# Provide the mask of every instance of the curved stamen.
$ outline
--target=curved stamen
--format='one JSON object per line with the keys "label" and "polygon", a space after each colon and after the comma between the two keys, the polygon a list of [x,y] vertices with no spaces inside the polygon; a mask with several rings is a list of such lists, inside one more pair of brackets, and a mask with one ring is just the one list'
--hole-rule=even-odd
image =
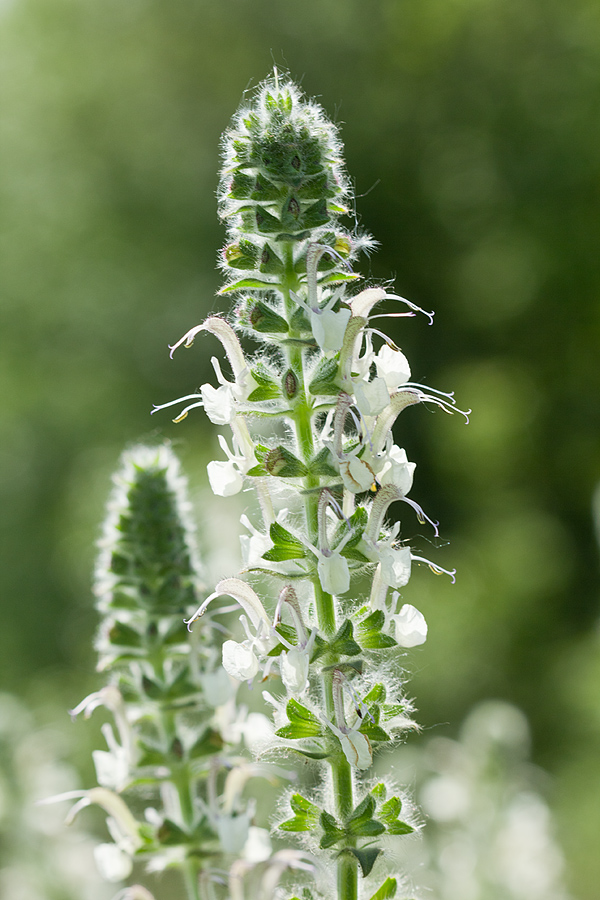
{"label": "curved stamen", "polygon": [[435,536],[439,538],[439,522],[436,522],[427,516],[420,505],[410,498],[402,496],[402,500],[412,507],[416,512],[419,522],[423,525],[426,521],[434,528]]}
{"label": "curved stamen", "polygon": [[386,294],[386,299],[394,299],[405,304],[412,310],[415,312],[419,312],[429,318],[429,324],[432,325],[435,313],[433,311],[429,312],[419,307],[415,304],[405,298],[398,295]]}
{"label": "curved stamen", "polygon": [[411,559],[416,562],[420,562],[426,564],[434,574],[446,574],[451,578],[453,585],[456,581],[456,569],[451,570],[447,570],[427,559],[423,557],[411,554]]}

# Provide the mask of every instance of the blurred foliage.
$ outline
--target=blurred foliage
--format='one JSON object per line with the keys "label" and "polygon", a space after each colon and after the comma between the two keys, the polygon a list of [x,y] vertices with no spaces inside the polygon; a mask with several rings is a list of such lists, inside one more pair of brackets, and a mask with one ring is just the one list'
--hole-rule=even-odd
{"label": "blurred foliage", "polygon": [[[225,302],[214,298],[220,281],[213,264],[225,234],[215,217],[219,137],[247,86],[265,77],[274,62],[290,71],[343,125],[347,162],[357,190],[357,214],[382,247],[362,269],[376,279],[394,278],[397,291],[438,314],[434,326],[401,319],[396,338],[410,358],[415,379],[455,393],[460,404],[474,408],[470,427],[438,413],[408,410],[398,424],[397,441],[419,465],[413,495],[437,518],[450,547],[426,553],[459,570],[456,586],[419,571],[404,595],[428,617],[431,639],[417,658],[413,686],[423,724],[450,735],[472,702],[495,695],[518,703],[532,721],[534,757],[555,775],[559,827],[571,866],[571,889],[582,900],[595,899],[600,870],[595,844],[600,823],[600,651],[598,633],[598,561],[590,512],[592,491],[600,476],[600,253],[600,117],[600,6],[591,0],[310,0],[297,4],[264,0],[127,0],[2,0],[0,7],[0,193],[1,225],[0,490],[2,509],[0,672],[3,687],[34,699],[41,683],[72,707],[93,667],[89,577],[110,474],[124,443],[159,432],[176,439],[198,493],[205,487],[204,465],[214,446],[200,414],[178,426],[148,418],[151,406],[193,389],[211,376],[208,344],[169,359],[166,346]],[[405,523],[406,536],[422,529]]]}

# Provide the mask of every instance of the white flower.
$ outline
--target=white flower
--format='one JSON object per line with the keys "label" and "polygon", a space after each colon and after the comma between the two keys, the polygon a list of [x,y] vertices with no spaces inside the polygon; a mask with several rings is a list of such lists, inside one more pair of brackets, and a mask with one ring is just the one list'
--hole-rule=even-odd
{"label": "white flower", "polygon": [[220,843],[225,852],[235,855],[239,855],[248,840],[250,825],[250,816],[244,812],[234,815],[217,814],[216,819],[216,827]]}
{"label": "white flower", "polygon": [[282,680],[286,688],[290,693],[299,695],[303,693],[308,686],[309,663],[310,653],[306,648],[293,647],[287,651],[282,651],[280,658],[280,670]]}
{"label": "white flower", "polygon": [[380,576],[382,580],[387,586],[398,589],[405,586],[410,579],[411,573],[411,553],[409,547],[392,548],[388,545],[378,546],[379,557],[381,572]]}
{"label": "white flower", "polygon": [[212,461],[207,464],[207,472],[210,485],[212,490],[215,495],[225,497],[234,495],[238,493],[242,490],[244,481],[241,473],[238,467],[234,461],[230,460],[228,461]]}
{"label": "white flower", "polygon": [[231,386],[228,384],[223,384],[218,388],[214,388],[211,384],[207,383],[201,386],[201,394],[205,412],[212,423],[218,425],[225,425],[230,424],[235,417],[235,400]]}
{"label": "white flower", "polygon": [[365,770],[371,767],[373,759],[371,746],[366,736],[357,730],[351,729],[342,730],[330,722],[326,722],[338,738],[342,747],[343,752],[349,764],[354,767],[360,770]]}
{"label": "white flower", "polygon": [[240,519],[241,524],[248,529],[251,535],[240,535],[240,539],[242,558],[244,566],[249,568],[261,564],[263,554],[269,550],[273,545],[270,537],[264,534],[253,525],[244,513]]}
{"label": "white flower", "polygon": [[327,593],[335,595],[343,594],[349,589],[350,581],[350,574],[347,560],[336,551],[327,551],[327,554],[323,552],[320,553],[317,565],[318,574],[322,589]]}
{"label": "white flower", "polygon": [[252,680],[259,670],[259,663],[257,658],[254,653],[253,644],[252,640],[246,640],[240,643],[232,640],[228,640],[224,642],[222,650],[223,658],[223,667],[228,674],[240,681]]}
{"label": "white flower", "polygon": [[100,874],[106,881],[113,882],[120,882],[127,878],[131,873],[133,867],[131,857],[117,845],[112,843],[102,843],[93,848],[94,857],[97,868]]}
{"label": "white flower", "polygon": [[223,435],[218,436],[219,443],[228,458],[228,461],[211,461],[207,466],[207,472],[213,493],[218,496],[231,496],[240,492],[243,487],[243,476],[254,463],[253,449],[248,448],[248,455],[241,451],[237,435],[234,433],[233,442],[234,452],[231,451],[227,442]]}
{"label": "white flower", "polygon": [[369,382],[361,380],[357,380],[354,385],[354,393],[356,401],[356,405],[362,415],[372,417],[377,415],[385,409],[390,400],[390,395],[386,382],[383,378],[377,377]]}
{"label": "white flower", "polygon": [[242,851],[242,855],[245,860],[255,863],[265,861],[271,856],[272,848],[269,833],[266,829],[254,826],[250,826],[248,830],[248,837]]}
{"label": "white flower", "polygon": [[427,624],[424,617],[416,608],[409,604],[404,604],[399,613],[391,617],[395,624],[395,637],[398,644],[403,647],[410,648],[423,644],[427,636]]}
{"label": "white flower", "polygon": [[235,695],[235,690],[228,674],[223,667],[219,666],[214,672],[206,672],[201,675],[201,679],[205,700],[213,707],[219,707],[225,705]]}
{"label": "white flower", "polygon": [[378,477],[382,485],[392,484],[396,486],[403,495],[408,494],[412,488],[414,472],[417,464],[408,461],[405,450],[393,445],[386,455],[386,460]]}
{"label": "white flower", "polygon": [[[310,319],[314,337],[323,353],[327,355],[333,355],[341,349],[347,325],[351,315],[351,310],[345,306],[336,312],[327,307],[323,310],[311,310]],[[330,303],[335,302],[334,297]]]}
{"label": "white flower", "polygon": [[361,493],[369,490],[375,481],[375,473],[369,462],[361,458],[354,457],[340,462],[340,472],[344,486],[348,490],[352,493]]}
{"label": "white flower", "polygon": [[389,391],[393,392],[397,391],[399,387],[409,381],[411,374],[410,366],[406,357],[400,350],[394,350],[385,343],[380,349],[374,360],[378,374],[385,382]]}

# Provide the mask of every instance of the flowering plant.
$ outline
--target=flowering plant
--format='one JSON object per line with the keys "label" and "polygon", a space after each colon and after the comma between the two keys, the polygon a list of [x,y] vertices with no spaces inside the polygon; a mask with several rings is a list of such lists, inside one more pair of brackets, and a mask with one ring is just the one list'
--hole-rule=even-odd
{"label": "flowering plant", "polygon": [[[230,443],[223,434],[218,439],[225,458],[207,465],[212,492],[224,497],[252,489],[258,501],[256,515],[242,517],[244,570],[221,581],[186,620],[190,631],[209,609],[213,618],[236,603],[244,633],[227,638],[222,647],[222,667],[236,681],[250,683],[277,675],[276,687],[263,693],[275,725],[268,752],[311,761],[317,772],[317,789],[285,792],[273,827],[280,836],[295,836],[319,863],[335,861],[336,883],[329,883],[322,864],[316,887],[305,888],[303,896],[382,900],[397,893],[396,873],[379,875],[382,847],[416,829],[416,817],[395,783],[371,775],[374,751],[393,746],[407,729],[414,728],[401,665],[403,650],[423,644],[428,630],[422,613],[399,600],[415,562],[442,573],[441,567],[415,553],[387,517],[390,506],[400,500],[437,536],[439,527],[410,496],[415,466],[394,441],[392,426],[406,407],[427,403],[450,413],[457,411],[453,396],[413,382],[408,361],[397,345],[374,325],[377,318],[415,315],[425,311],[384,287],[357,288],[353,264],[360,251],[373,248],[372,238],[339,224],[352,199],[336,129],[316,103],[306,100],[294,84],[275,73],[238,112],[223,139],[224,162],[219,189],[220,212],[229,234],[220,262],[227,279],[220,293],[235,298],[231,316],[211,315],[170,348],[190,347],[199,334],[218,339],[232,372],[226,378],[218,358],[211,359],[218,383],[155,408],[180,407],[175,423],[200,406],[214,425],[230,428]],[[244,352],[239,334],[260,344],[254,356]]]}
{"label": "flowering plant", "polygon": [[[296,890],[301,899],[382,900],[395,896],[401,883],[395,870],[381,861],[384,849],[418,828],[417,816],[405,793],[388,776],[374,777],[373,756],[380,747],[393,748],[405,731],[415,728],[402,665],[403,654],[426,641],[427,625],[421,612],[400,599],[415,563],[446,571],[415,552],[387,516],[391,505],[399,500],[437,537],[438,526],[411,496],[415,466],[394,440],[393,425],[406,407],[424,404],[459,413],[453,396],[413,382],[407,357],[374,323],[384,317],[410,317],[424,311],[385,287],[356,288],[355,258],[374,244],[370,236],[345,229],[339,221],[352,201],[337,132],[319,107],[276,72],[237,114],[223,138],[224,161],[218,198],[229,236],[220,261],[227,280],[220,293],[236,299],[231,316],[211,315],[170,348],[190,347],[199,334],[218,339],[231,371],[226,377],[217,356],[212,359],[218,385],[204,384],[199,391],[154,408],[182,407],[174,422],[201,406],[213,424],[231,429],[218,439],[225,458],[208,463],[208,479],[217,497],[252,491],[258,503],[242,515],[243,570],[221,580],[209,594],[202,586],[183,479],[169,446],[136,447],[125,453],[109,506],[96,580],[97,603],[101,618],[97,648],[109,682],[74,709],[87,715],[103,705],[116,724],[102,726],[108,749],[93,753],[99,787],[61,795],[77,801],[70,815],[93,803],[105,809],[112,841],[96,848],[97,863],[108,880],[122,881],[141,860],[151,872],[174,866],[183,873],[188,899],[290,898],[281,881],[286,871],[305,881]],[[272,824],[276,838],[300,845],[272,850],[267,830],[254,826],[254,804],[242,796],[246,783],[257,776],[277,785],[294,780],[296,773],[275,764],[280,756],[313,768],[312,788],[283,788]],[[235,706],[238,685],[270,681],[263,695],[269,715]],[[119,892],[121,900],[152,900],[146,886],[134,885]],[[241,632],[231,633],[221,616],[238,609]],[[260,345],[254,356],[244,352],[240,334]]]}

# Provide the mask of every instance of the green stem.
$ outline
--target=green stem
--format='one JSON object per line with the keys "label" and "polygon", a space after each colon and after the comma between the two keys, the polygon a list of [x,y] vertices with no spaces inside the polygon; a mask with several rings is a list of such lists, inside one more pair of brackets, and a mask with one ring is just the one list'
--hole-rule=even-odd
{"label": "green stem", "polygon": [[[312,404],[306,390],[302,347],[292,344],[287,347],[288,363],[298,378],[298,394],[294,402],[293,420],[299,453],[305,464],[309,462],[314,452],[314,438],[312,428]],[[344,757],[339,757],[332,762],[332,776],[336,813],[341,821],[346,821],[353,809],[353,787],[351,766]],[[314,577],[313,585],[319,630],[326,636],[332,637],[336,629],[335,605],[333,596],[322,589],[319,579]],[[338,859],[338,900],[357,900],[358,886],[357,859],[350,854],[342,854]],[[320,478],[308,475],[305,481],[305,513],[309,542],[318,547],[318,493],[315,489],[320,486]],[[293,269],[293,248],[289,243],[284,250],[286,269],[282,284],[282,292],[289,324],[296,308],[289,291],[298,290],[299,280]],[[327,672],[323,678],[323,696],[326,714],[329,719],[334,719],[334,709],[332,683],[332,672]],[[335,659],[330,662],[334,664],[340,660]]]}
{"label": "green stem", "polygon": [[187,857],[183,864],[183,873],[187,896],[188,900],[201,900],[198,873],[198,864],[193,858]]}

